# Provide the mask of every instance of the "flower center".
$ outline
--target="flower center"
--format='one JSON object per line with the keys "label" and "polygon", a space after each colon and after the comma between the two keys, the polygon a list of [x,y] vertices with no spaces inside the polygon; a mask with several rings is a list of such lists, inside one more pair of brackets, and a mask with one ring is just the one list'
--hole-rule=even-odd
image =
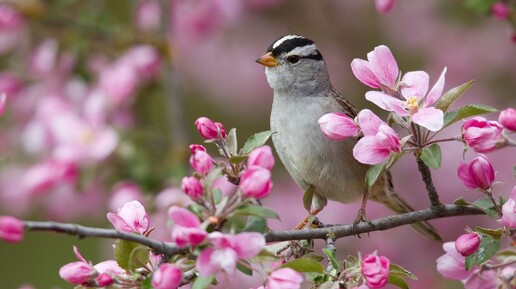
{"label": "flower center", "polygon": [[80,138],[81,143],[86,144],[90,143],[93,139],[93,131],[90,129],[86,129],[81,133]]}
{"label": "flower center", "polygon": [[413,97],[409,97],[406,102],[407,108],[408,108],[410,112],[414,113],[418,111],[419,105],[419,101],[417,97],[415,96],[411,96]]}

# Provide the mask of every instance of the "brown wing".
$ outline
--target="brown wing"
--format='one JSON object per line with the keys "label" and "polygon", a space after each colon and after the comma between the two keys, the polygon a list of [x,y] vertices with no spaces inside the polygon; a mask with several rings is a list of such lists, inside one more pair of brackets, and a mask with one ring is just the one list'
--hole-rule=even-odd
{"label": "brown wing", "polygon": [[340,106],[341,112],[342,112],[353,118],[355,118],[356,117],[358,113],[356,109],[347,99],[334,89],[332,87],[332,91],[334,92],[333,96],[337,101]]}

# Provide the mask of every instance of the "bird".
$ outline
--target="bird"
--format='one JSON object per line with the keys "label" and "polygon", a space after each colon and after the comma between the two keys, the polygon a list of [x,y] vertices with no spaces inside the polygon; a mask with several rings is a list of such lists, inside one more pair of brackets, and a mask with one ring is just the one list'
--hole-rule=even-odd
{"label": "bird", "polygon": [[[362,200],[362,204],[354,223],[368,220],[365,214],[365,207],[368,198],[384,205],[398,214],[411,212],[415,210],[394,191],[391,175],[389,171],[383,174],[369,190],[366,189],[365,177],[370,165],[363,164],[354,159],[352,151],[357,139],[350,138],[339,142],[329,140],[320,130],[318,119],[327,113],[338,112],[343,113],[354,119],[357,115],[357,110],[344,96],[336,91],[332,85],[325,60],[313,41],[301,35],[285,35],[276,40],[268,47],[267,52],[255,61],[265,67],[266,79],[273,91],[273,100],[270,118],[270,128],[275,132],[272,136],[272,141],[279,158],[294,181],[305,191],[309,190],[313,195],[308,211],[309,215],[315,215],[325,207],[328,199],[346,204]],[[411,224],[419,232],[430,239],[440,241],[441,237],[435,228],[427,222]]]}

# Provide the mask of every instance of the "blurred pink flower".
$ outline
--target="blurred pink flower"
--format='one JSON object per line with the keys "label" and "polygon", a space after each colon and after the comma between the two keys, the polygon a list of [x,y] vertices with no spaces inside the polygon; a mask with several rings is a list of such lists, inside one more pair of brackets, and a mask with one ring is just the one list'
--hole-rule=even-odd
{"label": "blurred pink flower", "polygon": [[195,214],[184,208],[174,206],[168,209],[168,214],[174,224],[172,231],[172,241],[179,247],[194,246],[198,245],[203,242],[208,234],[205,230],[200,227],[200,222],[198,218]]}
{"label": "blurred pink flower", "polygon": [[401,152],[401,146],[400,141],[394,130],[390,127],[371,111],[364,108],[357,116],[359,125],[364,135],[356,144],[353,150],[353,156],[360,162],[366,164],[377,164],[381,163],[389,158],[391,152]]}
{"label": "blurred pink flower", "polygon": [[120,208],[125,204],[131,201],[135,200],[142,203],[144,198],[143,194],[138,184],[132,181],[123,181],[116,183],[113,187],[110,199],[108,205],[110,210],[115,211]]}
{"label": "blurred pink flower", "polygon": [[161,22],[161,9],[159,1],[155,0],[140,0],[136,7],[135,16],[135,21],[139,29],[147,32],[152,31],[156,31],[159,29]]}
{"label": "blurred pink flower", "polygon": [[375,47],[375,49],[367,54],[367,61],[362,59],[355,58],[351,64],[352,71],[356,78],[364,84],[372,88],[379,89],[387,88],[392,90],[396,90],[396,84],[399,73],[400,73],[395,59],[390,50],[387,46],[382,45]]}
{"label": "blurred pink flower", "polygon": [[503,125],[506,129],[514,131],[516,131],[516,109],[512,108],[508,108],[500,112],[499,119],[499,123]]}
{"label": "blurred pink flower", "polygon": [[356,136],[360,132],[360,128],[354,119],[345,114],[337,112],[332,113],[328,113],[321,117],[318,121],[321,130],[331,141],[342,141],[347,139],[347,138]]}
{"label": "blurred pink flower", "polygon": [[459,253],[463,256],[466,257],[476,252],[480,244],[480,239],[479,234],[475,233],[467,233],[458,237],[455,242],[455,247],[458,253]]}
{"label": "blurred pink flower", "polygon": [[116,106],[128,102],[129,99],[134,93],[138,84],[139,76],[133,67],[128,63],[120,61],[119,62],[115,62],[102,68],[99,78],[99,88],[105,93],[112,104]]}
{"label": "blurred pink flower", "polygon": [[497,282],[497,272],[494,270],[482,270],[479,268],[471,269],[472,275],[466,280],[462,280],[465,289],[486,289],[499,288]]}
{"label": "blurred pink flower", "polygon": [[472,271],[466,271],[465,266],[465,257],[458,253],[455,247],[455,242],[447,242],[442,246],[446,254],[441,256],[437,259],[437,270],[440,274],[446,278],[456,280],[465,280],[472,275]]}
{"label": "blurred pink flower", "polygon": [[272,188],[271,172],[267,169],[257,166],[251,166],[253,167],[248,167],[241,177],[239,187],[242,192],[244,196],[248,197],[257,198],[263,198],[267,196],[270,192]]}
{"label": "blurred pink flower", "polygon": [[496,142],[502,133],[503,127],[501,124],[496,121],[489,121],[483,117],[478,116],[470,119],[465,122],[462,127],[462,138],[465,143],[476,151],[476,152],[485,153],[492,151],[496,148]]}
{"label": "blurred pink flower", "polygon": [[380,288],[384,287],[387,283],[388,278],[389,274],[389,270],[390,262],[388,258],[383,256],[379,256],[375,253],[371,254],[365,256],[361,263],[361,270],[364,277],[365,277],[367,286],[371,288]]}
{"label": "blurred pink flower", "polygon": [[10,216],[0,216],[0,239],[10,243],[15,243],[23,241],[24,231],[24,226],[22,221],[17,218]]}
{"label": "blurred pink flower", "polygon": [[265,288],[270,289],[297,289],[301,288],[301,284],[303,281],[302,275],[298,272],[290,268],[280,268],[270,273],[267,280]]}
{"label": "blurred pink flower", "polygon": [[462,161],[461,162],[458,168],[458,176],[466,188],[470,189],[477,189],[488,190],[492,186],[495,176],[494,170],[488,158],[485,155],[481,154],[477,157],[469,164]]}
{"label": "blurred pink flower", "polygon": [[413,122],[422,126],[432,131],[437,131],[442,128],[444,119],[444,112],[431,106],[441,97],[444,86],[446,69],[445,67],[439,78],[430,91],[428,91],[429,77],[427,73],[423,71],[408,72],[403,77],[400,85],[402,95],[405,99],[405,101],[394,97],[386,93],[377,91],[370,91],[366,93],[366,99],[374,103],[385,110],[394,112],[401,116],[411,116]]}
{"label": "blurred pink flower", "polygon": [[375,6],[378,13],[382,14],[386,14],[390,12],[394,7],[396,3],[396,0],[375,0]]}
{"label": "blurred pink flower", "polygon": [[189,147],[190,150],[193,155],[197,150],[198,152],[198,150],[206,152],[207,151],[205,147],[201,145],[197,144],[191,144]]}
{"label": "blurred pink flower", "polygon": [[203,195],[203,189],[201,184],[199,180],[194,176],[191,176],[187,177],[183,177],[182,181],[181,182],[181,188],[185,193],[188,196],[193,199],[197,199]]}
{"label": "blurred pink flower", "polygon": [[110,275],[105,273],[101,273],[96,279],[97,283],[100,287],[105,287],[112,284],[113,283],[113,279]]}
{"label": "blurred pink flower", "polygon": [[195,124],[201,136],[208,140],[213,140],[218,138],[219,132],[222,137],[225,137],[226,132],[224,127],[221,123],[215,122],[214,122],[208,118],[204,117],[199,117],[195,122]]}
{"label": "blurred pink flower", "polygon": [[27,169],[21,178],[21,185],[26,192],[31,195],[36,195],[47,191],[58,185],[65,183],[73,183],[77,180],[78,172],[77,166],[74,163],[51,158],[51,159],[40,162]]}
{"label": "blurred pink flower", "polygon": [[506,201],[502,207],[502,217],[500,220],[502,225],[506,226],[512,229],[516,228],[516,186],[514,186],[508,200]]}
{"label": "blurred pink flower", "polygon": [[152,286],[156,289],[171,289],[178,288],[181,282],[182,278],[182,273],[181,269],[177,266],[169,263],[164,263],[159,266],[152,274]]}
{"label": "blurred pink flower", "polygon": [[263,145],[265,146],[258,147],[252,150],[249,155],[247,162],[247,166],[249,167],[254,166],[259,166],[264,168],[270,170],[274,167],[275,161],[274,157],[272,153],[271,147],[267,145]]}
{"label": "blurred pink flower", "polygon": [[1,116],[4,112],[6,104],[6,93],[0,92],[0,114]]}
{"label": "blurred pink flower", "polygon": [[174,206],[186,207],[192,203],[192,199],[186,195],[182,189],[175,187],[167,187],[157,194],[154,200],[154,204],[157,210],[167,210],[171,206],[176,205]]}
{"label": "blurred pink flower", "polygon": [[198,172],[203,175],[205,175],[212,169],[214,160],[212,158],[206,151],[200,150],[196,150],[191,156],[189,160],[190,164],[194,170]]}
{"label": "blurred pink flower", "polygon": [[145,234],[150,226],[148,217],[144,207],[137,201],[131,201],[124,204],[122,208],[118,209],[117,213],[108,213],[107,216],[108,219],[117,230],[131,233],[135,232],[139,232],[141,234]]}
{"label": "blurred pink flower", "polygon": [[502,1],[494,3],[491,7],[491,12],[494,16],[496,18],[499,20],[504,20],[508,18],[510,14],[510,8],[507,3],[501,2]]}
{"label": "blurred pink flower", "polygon": [[23,84],[22,85],[22,81],[19,76],[11,72],[2,72],[4,73],[0,73],[0,93],[4,92],[5,93],[10,97],[17,94],[22,88]]}
{"label": "blurred pink flower", "polygon": [[82,284],[89,281],[89,280],[93,279],[97,272],[82,256],[78,250],[76,246],[73,246],[75,254],[80,261],[72,262],[65,265],[60,268],[59,273],[60,277],[70,283],[78,285]]}
{"label": "blurred pink flower", "polygon": [[138,45],[130,49],[122,55],[118,62],[125,64],[132,68],[137,75],[146,79],[150,79],[158,73],[160,66],[161,59],[159,53],[155,47],[148,45]]}
{"label": "blurred pink flower", "polygon": [[54,39],[46,39],[38,45],[32,54],[29,60],[29,68],[30,72],[37,76],[44,77],[48,76],[57,66],[58,58],[58,54],[59,50],[57,41]]}
{"label": "blurred pink flower", "polygon": [[23,31],[25,24],[25,20],[19,11],[15,9],[15,5],[8,3],[0,3],[0,54],[6,53],[12,50],[16,47],[22,42],[24,35]]}

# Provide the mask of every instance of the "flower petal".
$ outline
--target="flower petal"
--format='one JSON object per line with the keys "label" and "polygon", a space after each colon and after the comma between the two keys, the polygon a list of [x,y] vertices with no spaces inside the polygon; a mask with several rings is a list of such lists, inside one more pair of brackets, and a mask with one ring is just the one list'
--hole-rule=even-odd
{"label": "flower petal", "polygon": [[107,216],[108,219],[112,224],[115,228],[116,230],[130,233],[134,231],[126,222],[125,220],[118,215],[114,213],[108,213]]}
{"label": "flower petal", "polygon": [[187,209],[180,207],[174,206],[169,208],[168,213],[169,217],[171,218],[175,225],[177,225],[187,227],[191,227],[195,228],[200,227],[200,222],[197,216],[193,213]]}
{"label": "flower petal", "polygon": [[127,203],[122,207],[118,213],[119,216],[124,219],[126,223],[136,231],[142,233],[142,234],[148,230],[149,226],[149,220],[145,209],[141,203],[135,200]]}
{"label": "flower petal", "polygon": [[380,126],[385,123],[369,109],[362,109],[364,110],[360,111],[357,117],[360,128],[362,131],[364,135],[376,135]]}
{"label": "flower petal", "polygon": [[423,71],[415,71],[406,73],[403,77],[402,80],[401,92],[404,98],[407,99],[414,96],[420,100],[424,98],[428,90],[429,84],[429,77],[427,73]]}
{"label": "flower petal", "polygon": [[374,73],[370,68],[370,64],[366,61],[361,59],[355,58],[351,63],[351,68],[353,73],[358,80],[364,84],[370,87],[375,89],[380,88],[378,79],[376,77]]}
{"label": "flower petal", "polygon": [[370,67],[374,74],[381,84],[394,88],[399,74],[399,70],[395,59],[392,53],[388,47],[384,45],[376,46],[372,52],[368,53],[367,57],[370,63]]}
{"label": "flower petal", "polygon": [[445,76],[447,69],[445,66],[439,78],[427,95],[425,99],[425,106],[429,106],[434,104],[441,97],[443,90],[445,82]]}
{"label": "flower petal", "polygon": [[359,162],[372,165],[379,164],[383,162],[389,158],[390,154],[390,150],[386,149],[378,139],[374,136],[365,136],[357,142],[353,150],[353,155]]}
{"label": "flower petal", "polygon": [[354,136],[358,134],[360,130],[358,126],[352,118],[342,113],[337,112],[333,113],[328,113],[321,117],[318,121],[321,130],[330,140],[337,141],[341,141]]}
{"label": "flower petal", "polygon": [[395,98],[382,92],[376,91],[369,91],[365,94],[365,98],[385,110],[395,112],[401,116],[406,116],[410,114],[406,110],[406,103],[403,101]]}
{"label": "flower petal", "polygon": [[428,107],[424,108],[420,108],[416,113],[412,115],[412,119],[414,123],[418,124],[426,128],[431,131],[436,131],[440,130],[443,126],[444,118],[444,113],[440,110],[433,107]]}
{"label": "flower petal", "polygon": [[237,253],[238,257],[244,259],[253,257],[257,255],[265,246],[265,240],[262,234],[258,233],[250,232],[244,232],[234,236],[234,248]]}

